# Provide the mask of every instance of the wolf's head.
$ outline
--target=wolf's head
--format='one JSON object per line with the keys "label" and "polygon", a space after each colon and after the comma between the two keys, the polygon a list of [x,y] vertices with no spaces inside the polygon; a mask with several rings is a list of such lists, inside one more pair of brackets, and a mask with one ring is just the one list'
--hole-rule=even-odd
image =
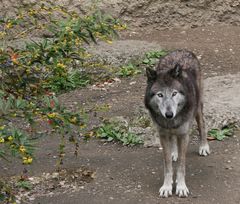
{"label": "wolf's head", "polygon": [[182,77],[183,73],[182,68],[177,64],[174,68],[162,73],[157,73],[156,71],[149,68],[146,69],[146,72],[148,80],[148,84],[145,97],[145,104],[148,109],[156,114],[161,115],[167,119],[173,119],[183,108],[186,102],[186,97],[184,92],[184,88],[181,82]]}

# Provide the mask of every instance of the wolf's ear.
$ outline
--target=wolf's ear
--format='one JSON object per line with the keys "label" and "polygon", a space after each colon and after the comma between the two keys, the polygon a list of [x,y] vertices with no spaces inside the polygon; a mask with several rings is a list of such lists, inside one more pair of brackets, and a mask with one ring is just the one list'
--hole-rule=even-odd
{"label": "wolf's ear", "polygon": [[147,67],[146,70],[147,79],[150,80],[155,80],[157,76],[157,75],[156,71],[152,69]]}
{"label": "wolf's ear", "polygon": [[182,66],[177,63],[174,67],[174,68],[170,70],[170,75],[175,78],[181,77],[182,75]]}

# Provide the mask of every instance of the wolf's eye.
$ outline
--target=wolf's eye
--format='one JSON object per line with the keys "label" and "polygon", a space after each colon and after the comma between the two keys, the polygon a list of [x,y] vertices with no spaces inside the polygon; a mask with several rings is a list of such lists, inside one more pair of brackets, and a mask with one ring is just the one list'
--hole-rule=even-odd
{"label": "wolf's eye", "polygon": [[157,93],[158,97],[161,97],[162,99],[163,95],[162,93],[158,93],[158,95]]}
{"label": "wolf's eye", "polygon": [[176,96],[177,94],[176,90],[175,92],[172,93],[172,97]]}

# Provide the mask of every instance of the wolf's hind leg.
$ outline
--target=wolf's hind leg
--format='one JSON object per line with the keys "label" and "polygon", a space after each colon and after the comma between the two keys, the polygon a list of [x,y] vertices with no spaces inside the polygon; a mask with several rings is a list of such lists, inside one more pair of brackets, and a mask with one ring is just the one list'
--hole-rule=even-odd
{"label": "wolf's hind leg", "polygon": [[205,126],[203,116],[203,108],[202,101],[197,111],[196,119],[198,127],[200,137],[200,141],[199,154],[201,156],[206,156],[210,154],[210,150],[209,145],[207,140]]}

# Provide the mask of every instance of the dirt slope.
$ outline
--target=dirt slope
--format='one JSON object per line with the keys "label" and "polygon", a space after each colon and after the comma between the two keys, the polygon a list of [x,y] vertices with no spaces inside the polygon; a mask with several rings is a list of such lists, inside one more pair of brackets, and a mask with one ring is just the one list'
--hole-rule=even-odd
{"label": "dirt slope", "polygon": [[[92,2],[98,2],[97,4],[99,8],[116,17],[120,17],[129,24],[130,29],[138,30],[147,26],[150,28],[159,29],[164,29],[174,27],[184,27],[182,26],[191,27],[219,24],[228,25],[240,25],[240,21],[239,17],[240,13],[240,2],[237,0],[198,0],[200,1],[192,0],[103,0],[99,1],[79,0],[58,0],[59,4],[67,6],[70,9],[82,14],[87,12],[91,6]],[[4,15],[11,16],[16,12],[19,6],[24,6],[30,3],[39,2],[36,0],[0,0],[0,11],[4,17]]]}

